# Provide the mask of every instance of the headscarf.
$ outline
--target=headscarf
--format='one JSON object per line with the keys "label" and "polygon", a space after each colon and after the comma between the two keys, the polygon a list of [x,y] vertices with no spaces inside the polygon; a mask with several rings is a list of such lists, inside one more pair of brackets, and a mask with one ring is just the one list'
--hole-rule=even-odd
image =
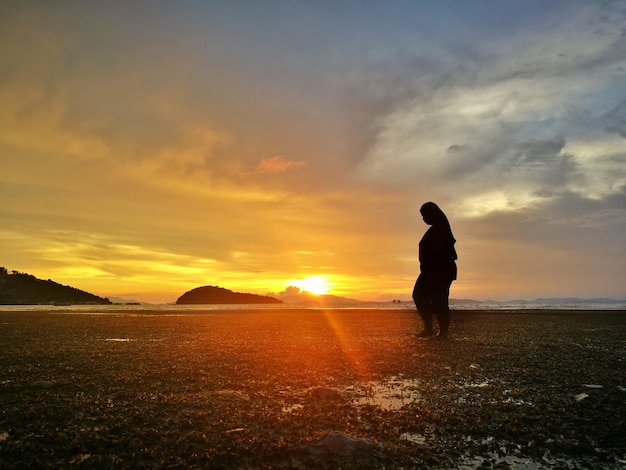
{"label": "headscarf", "polygon": [[456,240],[453,235],[449,222],[444,212],[433,202],[425,202],[420,209],[421,214],[430,221],[432,221],[432,225],[439,225],[443,226],[449,237],[450,246],[451,250],[451,254],[454,260],[458,259],[456,251],[454,247]]}

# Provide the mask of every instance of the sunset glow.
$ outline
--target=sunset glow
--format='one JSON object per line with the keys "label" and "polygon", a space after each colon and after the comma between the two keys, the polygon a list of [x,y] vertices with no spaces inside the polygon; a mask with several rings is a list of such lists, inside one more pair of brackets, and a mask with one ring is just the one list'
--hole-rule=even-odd
{"label": "sunset glow", "polygon": [[312,277],[308,277],[301,280],[290,280],[289,284],[299,288],[304,291],[317,295],[322,295],[330,293],[330,287],[325,277],[319,276],[314,276]]}
{"label": "sunset glow", "polygon": [[128,2],[8,2],[0,16],[0,266],[111,298],[166,304],[198,286],[215,285],[235,291],[278,296],[291,286],[310,292],[373,301],[409,300],[419,269],[417,246],[427,227],[418,212],[422,203],[433,200],[448,214],[457,242],[459,275],[450,297],[482,300],[572,296],[626,298],[623,269],[626,257],[626,19],[618,2],[525,1],[365,2],[331,10],[322,2],[206,2],[191,0],[182,5],[164,2],[157,8],[131,6]]}

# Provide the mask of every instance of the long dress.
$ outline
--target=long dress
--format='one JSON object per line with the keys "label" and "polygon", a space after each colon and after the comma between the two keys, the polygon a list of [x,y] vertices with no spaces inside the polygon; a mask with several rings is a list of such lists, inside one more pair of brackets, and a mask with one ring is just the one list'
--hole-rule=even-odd
{"label": "long dress", "polygon": [[449,289],[452,282],[457,277],[456,254],[454,247],[455,241],[448,227],[441,223],[434,223],[423,236],[419,244],[420,274],[415,284],[413,298],[417,309],[424,323],[424,336],[434,334],[432,319],[433,315],[437,316],[440,336],[446,336],[449,328]]}

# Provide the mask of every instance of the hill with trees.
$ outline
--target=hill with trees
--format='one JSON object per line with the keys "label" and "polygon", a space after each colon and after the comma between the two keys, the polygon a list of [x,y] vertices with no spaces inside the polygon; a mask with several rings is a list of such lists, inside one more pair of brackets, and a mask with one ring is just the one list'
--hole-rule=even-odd
{"label": "hill with trees", "polygon": [[51,280],[41,280],[29,274],[13,271],[9,272],[6,268],[0,266],[0,304],[5,305],[39,305],[48,304],[52,305],[57,304],[67,305],[84,304],[111,304],[109,299],[100,297],[72,287],[62,285]]}
{"label": "hill with trees", "polygon": [[246,293],[237,293],[227,289],[215,286],[206,286],[193,289],[187,292],[177,299],[176,304],[280,304],[284,302],[272,297]]}

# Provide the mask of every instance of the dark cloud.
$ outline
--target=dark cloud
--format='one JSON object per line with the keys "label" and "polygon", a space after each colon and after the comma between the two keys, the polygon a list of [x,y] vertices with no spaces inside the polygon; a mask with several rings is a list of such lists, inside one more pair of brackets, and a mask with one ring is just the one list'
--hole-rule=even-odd
{"label": "dark cloud", "polygon": [[559,154],[563,149],[565,145],[565,138],[562,136],[557,136],[552,139],[544,140],[533,140],[521,143],[515,145],[514,150],[514,156],[515,164],[519,166],[524,166],[543,165],[556,159]]}
{"label": "dark cloud", "polygon": [[603,116],[602,115],[602,120],[605,124],[605,130],[610,133],[616,133],[626,138],[626,99],[610,111]]}
{"label": "dark cloud", "polygon": [[484,145],[478,144],[454,144],[447,148],[446,157],[447,167],[444,174],[446,178],[450,178],[454,180],[467,178],[473,174],[478,173],[482,171],[498,159],[500,154],[499,146],[497,140]]}
{"label": "dark cloud", "polygon": [[573,155],[563,153],[566,143],[564,136],[557,136],[551,139],[528,141],[515,145],[513,153],[513,167],[519,171],[526,172],[531,180],[529,184],[537,187],[536,194],[544,197],[553,196],[564,191],[568,192],[570,183],[580,182],[584,178]]}
{"label": "dark cloud", "polygon": [[455,144],[448,147],[447,152],[450,154],[457,154],[462,152],[468,147],[465,145],[459,145]]}
{"label": "dark cloud", "polygon": [[544,198],[553,197],[561,193],[572,191],[574,187],[580,186],[584,181],[584,175],[575,156],[565,152],[566,140],[562,135],[547,139],[533,139],[516,143],[510,149],[504,149],[492,157],[495,163],[488,173],[493,179],[492,185],[513,192],[521,190],[530,194]]}

